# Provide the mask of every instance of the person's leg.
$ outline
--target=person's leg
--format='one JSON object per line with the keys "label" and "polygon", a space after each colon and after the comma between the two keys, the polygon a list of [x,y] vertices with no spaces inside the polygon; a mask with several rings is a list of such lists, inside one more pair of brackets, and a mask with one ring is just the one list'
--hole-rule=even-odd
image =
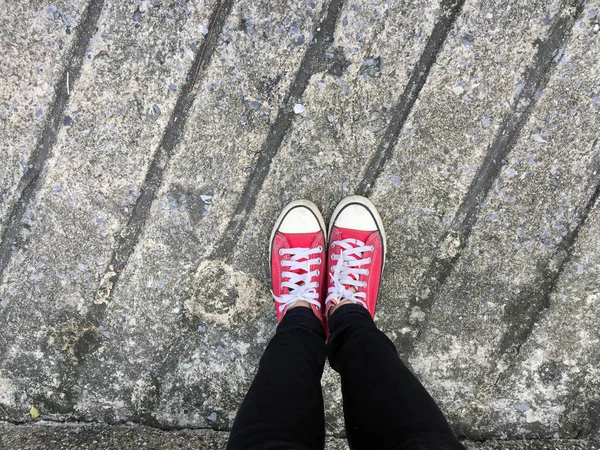
{"label": "person's leg", "polygon": [[271,237],[269,252],[273,295],[275,302],[278,327],[260,362],[258,372],[239,410],[230,434],[228,449],[323,449],[325,436],[323,397],[320,383],[326,356],[325,333],[322,322],[323,288],[325,281],[325,227],[323,219],[316,205],[306,200],[300,200],[291,203],[285,207],[276,222]]}
{"label": "person's leg", "polygon": [[227,449],[273,449],[277,448],[310,449],[323,449],[325,436],[323,396],[320,383],[326,356],[325,336],[322,324],[310,308],[296,307],[287,312],[279,325],[260,362],[257,374],[238,412],[232,428]]}
{"label": "person's leg", "polygon": [[373,323],[381,276],[385,260],[386,238],[381,218],[372,202],[360,195],[344,198],[334,211],[329,228],[328,281],[328,294],[325,304],[329,320],[330,337],[328,343],[329,360],[332,366],[341,376],[347,437],[353,449],[463,449],[434,400],[400,359],[392,342]]}
{"label": "person's leg", "polygon": [[347,437],[352,449],[463,449],[436,403],[417,379],[400,359],[392,342],[375,325],[368,311],[358,304],[340,305],[329,318],[330,337],[328,343],[329,360],[331,365],[341,376]]}

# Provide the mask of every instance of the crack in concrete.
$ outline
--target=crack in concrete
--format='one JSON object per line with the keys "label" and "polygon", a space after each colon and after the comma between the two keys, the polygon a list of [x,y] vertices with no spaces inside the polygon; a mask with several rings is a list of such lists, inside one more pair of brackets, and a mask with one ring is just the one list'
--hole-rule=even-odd
{"label": "crack in concrete", "polygon": [[[133,429],[146,429],[150,431],[160,431],[166,433],[192,432],[205,431],[225,436],[231,431],[228,429],[215,429],[211,427],[172,427],[158,428],[135,422],[129,421],[125,423],[111,424],[105,422],[93,421],[63,421],[52,419],[43,419],[43,420],[20,422],[12,424],[5,421],[0,420],[0,428],[7,430],[29,427],[40,428],[46,427],[63,429],[74,428],[99,427],[105,429],[112,429],[117,432],[122,430]],[[546,439],[541,438],[523,440],[490,438],[470,438],[467,436],[458,436],[459,440],[464,443],[487,444],[510,444],[514,442],[523,443],[528,443],[542,445],[547,442],[560,443],[571,443],[575,442],[584,444],[593,441],[586,438]],[[346,436],[326,433],[326,438],[332,440],[347,441]]]}

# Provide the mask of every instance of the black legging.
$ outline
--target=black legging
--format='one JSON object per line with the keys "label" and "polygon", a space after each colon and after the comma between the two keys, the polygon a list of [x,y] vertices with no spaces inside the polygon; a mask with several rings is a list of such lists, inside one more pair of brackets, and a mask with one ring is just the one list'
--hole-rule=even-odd
{"label": "black legging", "polygon": [[320,382],[327,353],[332,367],[341,374],[346,432],[351,449],[429,449],[433,450],[458,449],[464,450],[435,402],[416,378],[400,359],[393,344],[376,326],[367,311],[359,305],[342,305],[331,317],[329,323],[331,335],[326,345],[323,327],[311,309],[299,307],[288,311],[278,327],[260,362],[257,374],[239,410],[230,434],[227,449],[323,449],[325,438],[324,406]]}

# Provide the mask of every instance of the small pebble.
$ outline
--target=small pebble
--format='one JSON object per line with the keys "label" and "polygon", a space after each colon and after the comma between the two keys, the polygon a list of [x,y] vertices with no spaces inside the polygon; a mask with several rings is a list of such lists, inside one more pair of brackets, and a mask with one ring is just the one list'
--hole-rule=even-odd
{"label": "small pebble", "polygon": [[66,126],[70,126],[74,123],[73,119],[69,116],[65,116],[63,120],[63,124]]}
{"label": "small pebble", "polygon": [[172,83],[170,83],[168,87],[169,90],[172,91],[176,91],[177,89],[177,88],[176,84]]}
{"label": "small pebble", "polygon": [[255,29],[255,25],[253,21],[251,20],[245,20],[245,30],[247,34],[252,36],[254,33]]}
{"label": "small pebble", "polygon": [[302,114],[304,111],[305,113],[305,107],[301,104],[295,104],[294,109],[294,113],[297,114]]}
{"label": "small pebble", "polygon": [[214,422],[217,420],[217,416],[215,412],[212,412],[207,418],[209,421]]}
{"label": "small pebble", "polygon": [[161,115],[161,111],[159,107],[157,106],[159,105],[154,104],[152,108],[154,113],[158,116],[160,116]]}

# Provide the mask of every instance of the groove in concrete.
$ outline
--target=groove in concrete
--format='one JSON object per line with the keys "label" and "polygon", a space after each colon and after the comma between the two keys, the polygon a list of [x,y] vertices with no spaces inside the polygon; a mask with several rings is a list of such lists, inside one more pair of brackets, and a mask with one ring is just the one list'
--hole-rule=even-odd
{"label": "groove in concrete", "polygon": [[25,173],[20,180],[15,193],[17,199],[10,212],[0,243],[0,279],[1,279],[14,251],[18,249],[23,220],[30,202],[35,198],[46,163],[56,142],[58,133],[62,123],[64,112],[70,96],[67,84],[72,85],[79,78],[90,40],[96,31],[98,21],[104,5],[104,0],[91,0],[85,10],[81,24],[76,31],[76,35],[65,66],[55,89],[56,94],[49,113],[45,126],[33,152]]}
{"label": "groove in concrete", "polygon": [[[453,219],[451,226],[438,243],[438,248],[445,242],[458,240],[459,244],[454,255],[448,258],[434,257],[418,285],[429,290],[428,295],[412,297],[409,301],[411,308],[418,305],[425,314],[429,312],[441,288],[451,273],[465,246],[478,216],[480,207],[493,185],[508,154],[513,148],[537,101],[535,94],[545,87],[552,71],[558,62],[557,56],[571,33],[572,28],[576,20],[581,14],[584,2],[580,0],[569,0],[563,4],[563,13],[558,14],[546,39],[540,43],[532,64],[524,78],[524,87],[518,95],[509,113],[488,149],[486,155]],[[415,339],[408,333],[399,338],[402,353],[406,355],[411,353],[427,321],[421,324]]]}
{"label": "groove in concrete", "polygon": [[210,259],[222,257],[229,261],[232,256],[232,251],[239,239],[262,186],[269,172],[272,160],[277,153],[285,136],[293,121],[295,114],[293,110],[294,103],[301,98],[308,85],[311,77],[316,73],[326,71],[336,61],[326,61],[325,56],[326,51],[332,43],[336,25],[343,5],[344,0],[331,0],[322,19],[316,29],[313,40],[310,44],[302,60],[291,87],[282,101],[282,107],[263,144],[244,187],[240,198],[218,246],[212,252]]}
{"label": "groove in concrete", "polygon": [[399,100],[392,110],[392,116],[377,150],[369,162],[364,175],[356,190],[358,194],[366,196],[370,194],[375,183],[392,154],[404,125],[428,77],[430,70],[435,63],[438,55],[450,31],[464,4],[464,0],[444,0],[441,4],[441,10],[439,18],[434,27],[421,56],[414,68],[407,84]]}
{"label": "groove in concrete", "polygon": [[188,114],[196,95],[191,92],[194,85],[210,63],[225,22],[232,8],[233,0],[222,0],[216,8],[210,19],[211,31],[207,36],[188,73],[185,85],[180,94],[163,135],[161,142],[151,161],[141,189],[141,193],[137,199],[128,222],[120,234],[112,254],[111,259],[102,282],[97,293],[95,305],[91,308],[87,318],[94,324],[98,324],[103,316],[106,304],[110,300],[115,286],[138,242],[151,208],[152,203],[161,184],[166,167],[176,145],[180,138],[187,120]]}
{"label": "groove in concrete", "polygon": [[[499,345],[499,352],[500,358],[509,357],[507,369],[502,373],[510,373],[510,369],[519,355],[522,346],[529,338],[534,328],[544,311],[549,307],[551,297],[556,288],[565,267],[570,260],[576,243],[581,230],[585,225],[591,211],[597,203],[600,192],[600,147],[596,152],[595,159],[592,171],[590,195],[585,203],[581,205],[575,216],[578,218],[576,225],[571,229],[557,246],[555,254],[547,260],[541,271],[540,283],[536,283],[536,293],[524,292],[521,297],[526,297],[527,301],[520,299],[515,302],[521,308],[525,307],[527,311],[522,311],[514,317],[520,317],[521,321],[513,325],[504,335]],[[597,147],[598,139],[592,143],[592,151]],[[502,374],[495,380],[494,387],[501,380]]]}

